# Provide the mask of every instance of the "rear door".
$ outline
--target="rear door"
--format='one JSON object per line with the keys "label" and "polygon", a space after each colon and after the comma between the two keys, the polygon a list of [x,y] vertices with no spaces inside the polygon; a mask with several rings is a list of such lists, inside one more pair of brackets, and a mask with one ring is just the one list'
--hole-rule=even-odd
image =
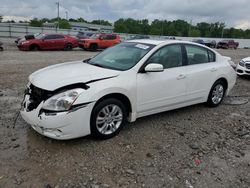
{"label": "rear door", "polygon": [[117,35],[111,34],[110,34],[108,38],[109,38],[110,44],[108,45],[112,46],[119,43],[117,37]]}
{"label": "rear door", "polygon": [[58,46],[57,42],[57,38],[56,36],[58,35],[47,35],[43,38],[45,39],[42,39],[41,44],[41,48],[47,50],[56,49],[58,48],[57,44]]}
{"label": "rear door", "polygon": [[186,53],[187,57],[186,76],[187,78],[187,98],[190,100],[197,101],[206,100],[206,99],[211,88],[218,74],[218,64],[216,61],[216,57],[215,53],[206,48],[199,46],[187,44],[185,44]]}
{"label": "rear door", "polygon": [[56,49],[64,49],[66,42],[66,40],[64,36],[62,35],[55,35],[55,39],[54,42],[55,40],[55,45]]}

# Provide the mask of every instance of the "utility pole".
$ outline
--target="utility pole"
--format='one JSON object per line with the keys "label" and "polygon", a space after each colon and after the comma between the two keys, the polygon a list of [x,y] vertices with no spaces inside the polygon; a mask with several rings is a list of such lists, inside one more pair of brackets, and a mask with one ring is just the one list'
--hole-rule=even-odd
{"label": "utility pole", "polygon": [[192,18],[189,23],[188,30],[188,37],[190,37],[191,30],[192,24]]}
{"label": "utility pole", "polygon": [[224,36],[224,26],[222,29],[221,38],[225,37]]}
{"label": "utility pole", "polygon": [[68,20],[68,11],[65,11],[66,16],[66,20]]}
{"label": "utility pole", "polygon": [[57,26],[59,30],[59,17],[60,19],[59,14],[60,2],[56,2],[57,8],[57,21],[58,23]]}

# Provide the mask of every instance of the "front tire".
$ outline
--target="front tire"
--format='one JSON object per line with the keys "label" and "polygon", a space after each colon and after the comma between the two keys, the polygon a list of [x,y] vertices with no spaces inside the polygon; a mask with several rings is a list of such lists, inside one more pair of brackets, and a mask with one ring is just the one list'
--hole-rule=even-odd
{"label": "front tire", "polygon": [[34,44],[35,45],[31,45],[29,49],[31,50],[29,51],[38,51],[40,49],[39,46]]}
{"label": "front tire", "polygon": [[97,104],[94,108],[91,115],[90,126],[91,124],[91,133],[95,138],[102,139],[106,139],[111,138],[118,134],[126,122],[127,113],[124,104],[118,100],[113,98],[109,98],[102,101]]}
{"label": "front tire", "polygon": [[211,107],[216,107],[221,104],[222,101],[224,97],[226,90],[226,85],[224,81],[220,80],[219,80],[215,82],[212,87],[209,94],[207,102],[207,105]]}

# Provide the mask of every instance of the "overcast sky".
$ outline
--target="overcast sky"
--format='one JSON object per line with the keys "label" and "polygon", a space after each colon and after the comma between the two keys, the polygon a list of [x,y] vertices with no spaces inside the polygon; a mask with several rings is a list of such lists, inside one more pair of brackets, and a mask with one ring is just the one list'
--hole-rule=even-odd
{"label": "overcast sky", "polygon": [[[227,27],[231,27],[232,26],[245,29],[250,28],[250,16],[249,12],[250,8],[250,0],[58,0],[60,3],[60,16],[65,18],[65,11],[68,11],[69,18],[77,18],[82,17],[87,20],[90,21],[94,19],[105,19],[113,22],[120,18],[126,18],[130,17],[136,19],[148,19],[151,21],[155,19],[166,19],[168,20],[183,19],[189,22],[192,20],[193,24],[204,21],[209,22],[225,22]],[[0,15],[36,17],[40,18],[45,17],[52,18],[57,16],[56,0],[0,0]]]}

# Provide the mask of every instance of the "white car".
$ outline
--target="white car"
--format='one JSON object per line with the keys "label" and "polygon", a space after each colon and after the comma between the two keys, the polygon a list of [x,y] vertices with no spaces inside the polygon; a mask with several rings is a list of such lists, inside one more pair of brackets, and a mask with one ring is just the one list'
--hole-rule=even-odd
{"label": "white car", "polygon": [[236,74],[230,63],[230,58],[222,56],[211,49],[201,45],[190,42],[178,41],[171,40],[167,41],[148,40],[144,39],[124,42],[119,44],[100,53],[91,59],[54,65],[37,71],[30,75],[21,112],[23,119],[31,125],[33,129],[41,134],[51,138],[62,140],[85,136],[91,134],[96,137],[104,139],[113,137],[118,133],[127,121],[132,122],[141,117],[186,106],[204,102],[213,107],[218,106],[233,87],[236,80]]}
{"label": "white car", "polygon": [[242,59],[239,63],[236,68],[236,71],[239,76],[247,75],[250,76],[250,57],[248,57],[243,59]]}

